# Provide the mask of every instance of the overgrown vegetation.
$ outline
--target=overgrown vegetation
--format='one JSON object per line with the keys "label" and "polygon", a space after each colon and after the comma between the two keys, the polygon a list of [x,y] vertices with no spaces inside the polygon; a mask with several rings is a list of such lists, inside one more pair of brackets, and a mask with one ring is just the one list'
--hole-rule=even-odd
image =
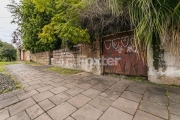
{"label": "overgrown vegetation", "polygon": [[10,43],[2,42],[0,39],[0,62],[6,62],[15,61],[16,59],[16,50],[13,45],[9,44]]}
{"label": "overgrown vegetation", "polygon": [[41,64],[31,61],[32,62],[25,61],[24,63],[31,66],[43,66]]}
{"label": "overgrown vegetation", "polygon": [[13,22],[17,23],[19,26],[19,31],[23,39],[24,44],[25,48],[34,52],[49,50],[55,49],[61,46],[65,47],[69,47],[76,43],[83,42],[89,42],[100,41],[104,35],[110,34],[114,34],[121,31],[134,30],[136,47],[138,48],[139,54],[142,58],[146,58],[146,49],[156,46],[155,41],[160,41],[159,43],[160,49],[164,49],[164,47],[168,46],[170,52],[174,55],[180,56],[180,48],[179,50],[180,42],[180,0],[22,0],[19,5],[12,0],[12,3],[8,7],[14,18]]}
{"label": "overgrown vegetation", "polygon": [[6,65],[15,64],[19,63],[17,62],[0,62],[0,94],[12,91],[18,89],[22,88],[21,84],[17,81],[11,76],[8,74],[5,68]]}
{"label": "overgrown vegetation", "polygon": [[83,71],[78,70],[66,69],[67,68],[56,67],[52,67],[47,69],[47,70],[53,71],[58,73],[61,74],[69,75],[81,73]]}

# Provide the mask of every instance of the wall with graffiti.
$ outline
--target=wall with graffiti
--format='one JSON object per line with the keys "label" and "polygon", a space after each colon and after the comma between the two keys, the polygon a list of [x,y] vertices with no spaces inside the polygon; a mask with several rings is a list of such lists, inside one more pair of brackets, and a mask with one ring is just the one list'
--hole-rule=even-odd
{"label": "wall with graffiti", "polygon": [[104,63],[103,67],[104,71],[104,73],[111,73],[127,75],[143,76],[147,76],[147,67],[146,62],[143,62],[142,59],[137,56],[137,52],[138,52],[134,44],[134,39],[133,32],[123,32],[125,33],[120,33],[116,35],[112,36],[108,36],[103,38],[103,47]]}

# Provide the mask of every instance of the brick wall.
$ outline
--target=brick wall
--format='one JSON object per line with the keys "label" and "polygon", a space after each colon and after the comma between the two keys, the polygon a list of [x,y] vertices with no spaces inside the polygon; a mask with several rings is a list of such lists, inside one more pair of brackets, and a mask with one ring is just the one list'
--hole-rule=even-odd
{"label": "brick wall", "polygon": [[45,65],[49,65],[51,63],[50,58],[51,60],[52,53],[50,52],[41,52],[39,53],[31,54],[31,60],[37,63],[39,63]]}
{"label": "brick wall", "polygon": [[66,68],[75,69],[83,70],[84,71],[93,73],[97,74],[101,74],[101,69],[100,58],[101,54],[100,47],[100,42],[94,42],[93,44],[87,43],[86,43],[79,45],[74,46],[74,49],[69,51],[70,50],[66,50],[62,49],[53,51],[53,56],[52,63],[54,66],[58,66]]}

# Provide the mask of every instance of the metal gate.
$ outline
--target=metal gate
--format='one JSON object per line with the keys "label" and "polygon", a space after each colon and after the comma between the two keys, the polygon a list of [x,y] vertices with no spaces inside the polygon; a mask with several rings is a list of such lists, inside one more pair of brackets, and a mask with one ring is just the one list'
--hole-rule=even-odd
{"label": "metal gate", "polygon": [[127,75],[140,76],[147,76],[147,67],[146,63],[143,62],[141,58],[137,57],[137,51],[135,46],[133,43],[134,36],[132,31],[128,32],[124,32],[114,36],[108,36],[103,38],[103,45],[104,65],[103,70],[104,68],[104,73],[110,73]]}

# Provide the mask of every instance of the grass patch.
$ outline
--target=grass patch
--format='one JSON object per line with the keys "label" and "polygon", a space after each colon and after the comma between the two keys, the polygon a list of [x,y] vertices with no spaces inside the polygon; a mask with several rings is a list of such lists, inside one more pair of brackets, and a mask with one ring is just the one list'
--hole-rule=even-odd
{"label": "grass patch", "polygon": [[50,67],[52,68],[47,68],[47,70],[48,70],[59,73],[60,74],[70,75],[75,74],[77,74],[83,72],[79,70],[65,69],[67,68],[55,67]]}
{"label": "grass patch", "polygon": [[6,72],[5,67],[7,65],[14,64],[18,64],[20,62],[0,62],[0,72]]}
{"label": "grass patch", "polygon": [[0,62],[0,94],[9,92],[17,89],[21,89],[22,88],[22,84],[21,86],[20,82],[17,81],[6,71],[5,66],[8,65],[14,64],[18,64],[21,62]]}
{"label": "grass patch", "polygon": [[32,62],[26,61],[23,62],[26,64],[32,66],[43,66],[41,64],[31,61]]}

